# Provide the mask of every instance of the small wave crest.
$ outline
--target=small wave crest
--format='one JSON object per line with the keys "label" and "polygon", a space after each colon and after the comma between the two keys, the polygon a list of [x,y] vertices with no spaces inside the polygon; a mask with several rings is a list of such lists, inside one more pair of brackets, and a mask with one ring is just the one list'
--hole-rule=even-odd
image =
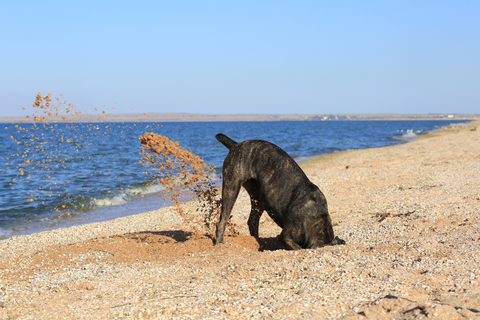
{"label": "small wave crest", "polygon": [[[116,191],[111,191],[101,196],[87,197],[79,197],[75,198],[64,206],[66,208],[72,208],[77,211],[84,212],[96,209],[96,208],[112,206],[123,205],[136,198],[146,196],[144,195],[159,193],[165,191],[165,187],[159,183],[147,183],[134,186],[125,187]],[[210,177],[213,183],[218,184],[221,182],[220,176],[216,174],[212,173]],[[176,182],[175,178],[174,182]]]}
{"label": "small wave crest", "polygon": [[163,186],[159,184],[154,184],[150,185],[141,185],[126,187],[116,191],[113,191],[108,194],[103,196],[85,197],[80,197],[74,198],[71,202],[66,204],[66,207],[73,208],[78,211],[84,212],[92,210],[97,208],[104,207],[122,205],[135,198],[148,194],[156,193],[166,190]]}
{"label": "small wave crest", "polygon": [[113,206],[125,204],[127,202],[122,194],[117,196],[113,197],[94,198],[93,197],[92,201],[95,207]]}
{"label": "small wave crest", "polygon": [[415,140],[418,136],[418,134],[420,134],[424,131],[422,130],[414,130],[409,129],[405,130],[400,130],[396,132],[406,132],[400,136],[396,136],[391,138],[391,140],[402,141],[410,141]]}

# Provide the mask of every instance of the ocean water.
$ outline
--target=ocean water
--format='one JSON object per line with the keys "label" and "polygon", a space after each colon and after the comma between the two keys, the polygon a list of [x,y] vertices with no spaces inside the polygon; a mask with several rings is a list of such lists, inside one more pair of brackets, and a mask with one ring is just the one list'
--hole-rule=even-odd
{"label": "ocean water", "polygon": [[138,138],[145,132],[153,132],[167,136],[214,166],[218,174],[228,150],[215,139],[215,133],[223,133],[235,140],[261,139],[276,143],[299,162],[312,157],[341,151],[384,146],[402,143],[440,127],[465,122],[452,120],[440,121],[324,121],[234,122],[144,123],[70,123],[42,125],[24,124],[0,124],[0,239],[15,235],[26,234],[62,227],[105,220],[157,209],[165,205],[163,187],[154,179],[158,176],[150,169],[139,163],[141,145]]}

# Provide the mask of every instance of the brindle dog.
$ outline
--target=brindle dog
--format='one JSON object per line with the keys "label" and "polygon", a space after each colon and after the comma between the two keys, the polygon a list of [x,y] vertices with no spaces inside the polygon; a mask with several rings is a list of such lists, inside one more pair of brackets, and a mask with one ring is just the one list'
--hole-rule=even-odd
{"label": "brindle dog", "polygon": [[328,210],[326,198],[316,185],[311,182],[299,166],[287,153],[277,146],[269,142],[261,140],[249,140],[238,143],[223,134],[217,134],[215,138],[230,150],[224,161],[223,168],[222,206],[220,218],[217,226],[215,244],[223,243],[225,227],[242,185],[249,193],[251,200],[251,211],[248,221],[250,235],[258,239],[259,220],[264,210],[283,230],[279,236],[285,247],[292,250],[321,247],[327,245],[343,244],[346,242],[334,236],[331,219]]}

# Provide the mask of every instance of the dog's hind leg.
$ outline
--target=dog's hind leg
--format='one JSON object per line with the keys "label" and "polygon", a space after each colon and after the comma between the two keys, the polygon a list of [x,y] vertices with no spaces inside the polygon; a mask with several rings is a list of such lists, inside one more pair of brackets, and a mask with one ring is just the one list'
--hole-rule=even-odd
{"label": "dog's hind leg", "polygon": [[258,239],[259,237],[259,223],[263,210],[259,205],[258,201],[254,199],[251,199],[251,210],[249,218],[247,223],[249,228],[250,235]]}
{"label": "dog's hind leg", "polygon": [[280,235],[280,240],[287,249],[292,250],[298,250],[303,248],[293,239],[291,232],[292,231],[287,228],[284,228]]}
{"label": "dog's hind leg", "polygon": [[259,200],[260,196],[259,189],[257,183],[254,179],[250,179],[243,184],[243,186],[249,194],[251,202],[251,210],[247,224],[248,224],[250,235],[258,239],[259,237],[259,221],[264,210]]}
{"label": "dog's hind leg", "polygon": [[224,232],[232,210],[236,200],[241,186],[240,183],[233,184],[233,186],[225,183],[225,174],[224,176],[224,180],[222,192],[222,205],[221,212],[219,220],[217,224],[216,233],[215,245],[220,244],[218,243],[223,243]]}

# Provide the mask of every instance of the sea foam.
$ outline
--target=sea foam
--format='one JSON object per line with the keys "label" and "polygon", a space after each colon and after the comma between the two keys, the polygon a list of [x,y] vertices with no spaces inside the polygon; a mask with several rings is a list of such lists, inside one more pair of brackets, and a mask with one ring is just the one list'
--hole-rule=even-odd
{"label": "sea foam", "polygon": [[87,206],[91,209],[101,207],[114,206],[126,204],[129,201],[139,196],[161,192],[165,190],[163,186],[159,184],[154,184],[152,185],[145,185],[141,186],[127,187],[117,191],[115,195],[110,196],[98,197],[94,197],[87,201]]}
{"label": "sea foam", "polygon": [[410,141],[415,140],[418,136],[417,132],[418,133],[422,133],[424,131],[422,130],[414,130],[409,129],[405,130],[400,130],[396,132],[406,132],[406,133],[398,137],[392,137],[391,140],[404,141]]}

